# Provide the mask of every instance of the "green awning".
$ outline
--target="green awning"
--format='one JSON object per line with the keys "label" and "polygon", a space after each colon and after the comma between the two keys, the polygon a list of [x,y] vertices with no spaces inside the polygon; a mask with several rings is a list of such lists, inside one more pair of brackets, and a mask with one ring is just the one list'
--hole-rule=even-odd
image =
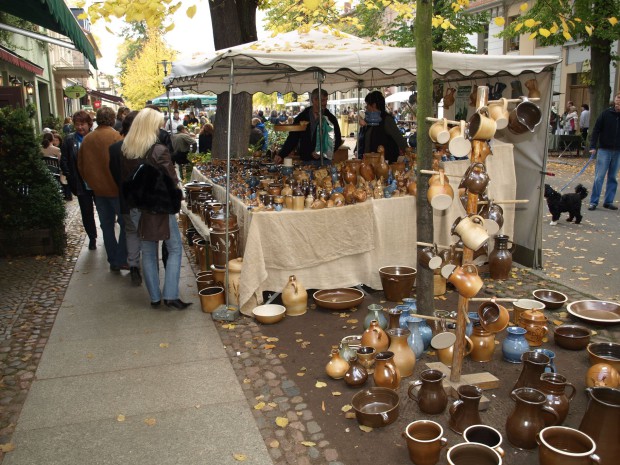
{"label": "green awning", "polygon": [[38,25],[68,37],[78,50],[83,53],[92,65],[97,69],[96,56],[92,45],[87,39],[78,22],[71,11],[66,5],[63,0],[2,0],[0,3],[0,10]]}

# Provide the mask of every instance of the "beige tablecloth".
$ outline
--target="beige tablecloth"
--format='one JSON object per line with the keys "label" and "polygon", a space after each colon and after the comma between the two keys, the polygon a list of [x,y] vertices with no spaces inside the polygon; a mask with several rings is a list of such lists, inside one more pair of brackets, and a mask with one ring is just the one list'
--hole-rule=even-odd
{"label": "beige tablecloth", "polygon": [[[263,291],[281,291],[293,273],[306,289],[327,289],[365,284],[375,289],[382,289],[378,271],[381,266],[398,265],[417,266],[415,197],[410,196],[387,199],[369,200],[364,203],[332,209],[251,213],[238,198],[232,196],[232,211],[236,214],[244,247],[242,271],[240,281],[241,312],[250,316],[253,308],[263,301]],[[495,155],[487,159],[488,171],[493,181],[489,188],[492,197],[513,199],[516,192],[512,146],[506,144],[494,148]],[[444,244],[451,244],[450,227],[456,218],[465,213],[458,200],[445,212],[434,212],[435,241]],[[470,164],[467,160],[445,163],[446,172],[456,192],[460,178]],[[503,232],[511,235],[514,222],[514,207],[503,206],[505,221]],[[225,189],[214,185],[215,196],[221,201],[225,201]],[[206,180],[196,169],[193,179]]]}

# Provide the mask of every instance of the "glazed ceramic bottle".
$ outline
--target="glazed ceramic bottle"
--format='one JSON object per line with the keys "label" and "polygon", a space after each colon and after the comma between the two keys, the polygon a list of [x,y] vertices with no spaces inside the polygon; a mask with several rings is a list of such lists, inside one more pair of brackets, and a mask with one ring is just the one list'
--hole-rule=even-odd
{"label": "glazed ceramic bottle", "polygon": [[373,377],[376,386],[380,387],[384,387],[395,390],[399,389],[401,376],[394,362],[394,353],[387,351],[377,353],[375,360],[375,365]]}
{"label": "glazed ceramic bottle", "polygon": [[536,447],[537,443],[536,439],[538,434],[545,426],[545,421],[543,416],[543,412],[547,412],[553,420],[552,425],[558,424],[558,415],[554,410],[546,405],[546,397],[542,392],[536,389],[524,387],[513,390],[510,396],[516,403],[514,409],[507,419],[506,424],[506,436],[510,443],[519,448],[524,449],[532,449]]}
{"label": "glazed ceramic bottle", "polygon": [[368,329],[372,320],[376,320],[379,324],[382,329],[387,329],[388,321],[384,313],[382,306],[377,304],[371,304],[366,308],[368,308],[368,312],[364,320],[364,329]]}
{"label": "glazed ceramic bottle", "polygon": [[392,308],[388,310],[388,325],[387,329],[393,329],[400,328],[400,317],[402,313],[402,310],[398,308]]}
{"label": "glazed ceramic bottle", "polygon": [[291,316],[297,316],[306,313],[308,296],[306,291],[302,284],[297,280],[295,275],[291,275],[281,294],[283,304],[286,308],[286,315]]}
{"label": "glazed ceramic bottle", "polygon": [[361,345],[366,346],[374,347],[377,353],[379,352],[386,351],[389,345],[389,340],[387,335],[379,325],[378,320],[372,320],[368,329],[365,330],[362,336]]}
{"label": "glazed ceramic bottle", "polygon": [[347,385],[353,387],[357,387],[361,386],[366,382],[368,378],[368,374],[366,368],[360,363],[356,357],[349,361],[349,367],[347,371],[344,376],[344,380]]}
{"label": "glazed ceramic bottle", "polygon": [[346,360],[341,357],[338,349],[332,349],[330,361],[327,364],[325,370],[327,375],[334,379],[342,379],[349,368],[349,364]]}
{"label": "glazed ceramic bottle", "polygon": [[508,249],[509,236],[505,235],[497,235],[494,237],[495,241],[495,247],[488,257],[489,264],[489,268],[491,279],[502,280],[509,279],[512,265],[512,252]]}
{"label": "glazed ceramic bottle", "polygon": [[411,376],[413,373],[416,361],[416,355],[407,343],[407,339],[411,331],[401,328],[387,330],[387,334],[389,335],[391,343],[388,350],[394,353],[394,362],[396,365],[402,378]]}

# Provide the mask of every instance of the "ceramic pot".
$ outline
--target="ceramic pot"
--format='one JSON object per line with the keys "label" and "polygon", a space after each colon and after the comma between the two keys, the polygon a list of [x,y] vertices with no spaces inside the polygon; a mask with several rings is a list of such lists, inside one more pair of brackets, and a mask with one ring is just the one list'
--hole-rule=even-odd
{"label": "ceramic pot", "polygon": [[388,325],[388,321],[384,313],[382,306],[377,304],[370,304],[367,308],[368,312],[364,320],[364,329],[368,329],[372,320],[376,320],[381,328],[385,330]]}
{"label": "ceramic pot", "polygon": [[447,444],[447,439],[443,437],[443,429],[440,424],[429,420],[419,420],[408,424],[402,436],[406,440],[409,457],[412,463],[416,465],[435,465],[439,460],[442,448]]}
{"label": "ceramic pot", "polygon": [[472,264],[466,264],[457,268],[453,265],[447,265],[442,267],[441,274],[445,278],[452,284],[453,284],[461,296],[468,298],[472,298],[479,292],[483,285],[483,281],[478,274],[476,266]]}
{"label": "ceramic pot", "polygon": [[462,434],[465,429],[469,426],[482,423],[479,413],[479,405],[482,394],[482,390],[478,387],[474,385],[461,385],[457,390],[459,399],[453,402],[449,409],[450,416],[449,423],[449,427],[458,434]]}
{"label": "ceramic pot", "polygon": [[540,465],[592,465],[601,463],[600,457],[595,454],[597,447],[596,443],[586,434],[575,429],[561,426],[551,426],[543,429],[537,436],[536,440],[539,446],[538,456]]}
{"label": "ceramic pot", "polygon": [[[214,266],[225,268],[227,263],[226,259],[231,260],[239,256],[238,251],[239,227],[229,228],[227,237],[225,229],[222,230],[213,228],[210,233],[210,247]],[[226,251],[227,241],[228,243],[228,258],[226,255]]]}
{"label": "ceramic pot", "polygon": [[447,453],[447,461],[449,465],[502,465],[502,457],[493,449],[483,444],[466,442],[458,444],[450,448]]}
{"label": "ceramic pot", "polygon": [[501,433],[496,429],[486,425],[473,425],[465,429],[462,436],[466,442],[471,443],[483,444],[493,449],[503,458],[506,452],[500,447],[503,439]]}
{"label": "ceramic pot", "polygon": [[414,268],[406,266],[386,266],[379,269],[380,278],[385,296],[388,301],[398,302],[409,296],[412,291],[415,281],[417,270]]}
{"label": "ceramic pot", "polygon": [[207,273],[209,274],[204,274],[196,277],[196,282],[198,290],[199,291],[207,287],[215,285],[215,281],[212,273],[210,272],[200,272],[203,273]]}
{"label": "ceramic pot", "polygon": [[[440,362],[451,368],[452,364],[454,351],[454,344],[456,341],[456,335],[451,332],[443,332],[434,336],[431,341],[431,346],[434,348]],[[466,344],[464,356],[470,355],[473,349],[473,342],[467,335],[465,338]]]}
{"label": "ceramic pot", "polygon": [[348,361],[349,360],[357,356],[357,351],[361,346],[361,336],[346,336],[341,339],[339,350],[341,357]]}
{"label": "ceramic pot", "polygon": [[497,129],[497,122],[489,116],[489,112],[487,107],[480,107],[478,111],[471,116],[468,122],[470,139],[475,140],[488,140],[493,138]]}
{"label": "ceramic pot", "polygon": [[399,415],[399,394],[392,389],[384,387],[371,387],[360,390],[356,393],[351,400],[351,404],[355,413],[356,419],[360,425],[376,428],[387,426],[397,420]]}
{"label": "ceramic pot", "polygon": [[378,354],[380,352],[386,351],[389,345],[389,340],[387,335],[376,320],[372,320],[370,323],[369,328],[365,330],[363,334],[362,333],[361,345],[364,346],[374,347]]}
{"label": "ceramic pot", "polygon": [[373,379],[377,387],[383,387],[395,390],[399,389],[401,377],[397,367],[394,362],[394,353],[387,351],[383,352],[377,352],[375,359],[375,369],[373,375]]}
{"label": "ceramic pot", "polygon": [[374,374],[374,367],[376,351],[373,347],[362,346],[358,348],[356,352],[358,361],[366,370],[369,375]]}
{"label": "ceramic pot", "polygon": [[[443,386],[443,381],[446,375],[438,370],[430,369],[420,372],[420,379],[411,383],[408,389],[408,396],[413,400],[418,403],[420,410],[424,413],[432,415],[442,413],[445,409],[448,403],[448,399]],[[417,395],[415,392],[415,387],[420,387]]]}
{"label": "ceramic pot", "polygon": [[532,310],[528,310],[521,313],[519,324],[522,327],[527,330],[526,338],[531,347],[537,347],[543,344],[543,338],[548,334],[548,328],[546,325],[547,319],[542,311]]}
{"label": "ceramic pot", "polygon": [[445,210],[449,208],[452,203],[454,196],[454,192],[449,182],[448,178],[444,173],[441,169],[439,175],[433,175],[429,180],[429,185],[427,193],[427,199],[433,208],[440,210]]}
{"label": "ceramic pot", "polygon": [[297,316],[305,314],[307,310],[307,306],[308,296],[306,291],[302,284],[297,279],[295,275],[291,275],[281,294],[282,302],[286,309],[286,316]]}
{"label": "ceramic pot", "polygon": [[418,251],[418,263],[423,267],[427,269],[434,270],[440,268],[442,265],[443,260],[439,254],[436,244],[432,246],[425,247]]}
{"label": "ceramic pot", "polygon": [[[546,398],[546,404],[556,412],[558,416],[557,424],[562,424],[566,418],[569,410],[570,402],[576,394],[576,388],[563,376],[556,373],[543,373],[540,378],[540,385],[539,390],[545,394]],[[545,424],[550,427],[553,423],[553,418],[544,413],[545,420]],[[570,388],[570,392],[567,396],[566,391],[567,386]]]}
{"label": "ceramic pot", "polygon": [[459,185],[459,188],[465,188],[468,192],[480,195],[484,193],[490,180],[490,178],[483,163],[477,162],[471,164],[466,171]]}
{"label": "ceramic pot", "polygon": [[537,446],[536,438],[538,434],[545,426],[545,421],[543,416],[543,412],[550,414],[554,425],[558,423],[558,416],[556,412],[545,404],[546,398],[542,392],[532,388],[524,387],[513,390],[510,396],[516,403],[514,409],[508,417],[506,423],[506,435],[510,443],[519,448],[524,449],[533,449]]}
{"label": "ceramic pot", "polygon": [[349,362],[343,358],[342,358],[338,349],[332,349],[330,361],[326,364],[325,370],[327,375],[334,379],[342,379],[349,368]]}
{"label": "ceramic pot", "polygon": [[588,370],[585,378],[587,387],[607,387],[614,388],[618,387],[620,380],[620,376],[617,371],[612,365],[605,363],[599,363],[591,366]]}
{"label": "ceramic pot", "polygon": [[357,387],[361,386],[366,383],[368,378],[368,374],[364,366],[355,358],[349,361],[349,367],[344,376],[344,380],[347,385],[351,387]]}
{"label": "ceramic pot", "polygon": [[463,217],[458,217],[454,222],[451,228],[451,233],[459,236],[463,242],[465,246],[475,251],[479,249],[488,241],[489,237],[488,233],[484,227],[484,219],[478,215],[471,215]]}
{"label": "ceramic pot", "polygon": [[473,345],[473,349],[471,352],[470,357],[473,361],[482,362],[487,362],[492,360],[495,349],[495,334],[487,331],[480,326],[474,325],[473,331],[471,336],[471,340]]}
{"label": "ceramic pot", "polygon": [[513,316],[513,323],[519,325],[522,312],[529,310],[542,310],[546,307],[543,303],[532,299],[519,299],[513,303],[513,309],[514,307]]}
{"label": "ceramic pot", "polygon": [[243,262],[243,257],[239,257],[229,261],[228,272],[228,296],[229,304],[237,306],[240,306],[240,275],[242,270]]}
{"label": "ceramic pot", "polygon": [[394,362],[402,378],[411,376],[413,373],[416,361],[416,355],[407,342],[407,340],[411,333],[406,329],[397,328],[388,330],[387,332],[391,342],[388,350],[394,354]]}
{"label": "ceramic pot", "polygon": [[512,251],[515,247],[514,243],[510,248],[508,246],[509,236],[505,235],[498,235],[494,237],[495,242],[495,246],[492,252],[490,253],[488,258],[489,262],[489,268],[491,279],[504,280],[509,279],[512,266]]}
{"label": "ceramic pot", "polygon": [[[491,200],[487,200],[487,204],[482,205],[479,211],[479,215],[484,218],[484,224],[487,231],[491,236],[496,236],[501,228],[503,227],[504,221],[502,208]],[[514,244],[510,249],[511,253],[514,248]]]}
{"label": "ceramic pot", "polygon": [[201,304],[202,311],[206,313],[211,313],[221,305],[225,305],[225,295],[224,288],[220,286],[211,286],[203,289],[199,291],[199,295]]}
{"label": "ceramic pot", "polygon": [[542,113],[539,107],[530,101],[525,97],[521,97],[521,101],[510,114],[508,128],[512,133],[517,135],[525,133],[528,131],[534,132],[536,127],[539,125],[542,120]]}
{"label": "ceramic pot", "polygon": [[505,338],[502,343],[502,354],[505,361],[512,363],[521,363],[521,357],[523,353],[528,352],[530,348],[525,335],[527,331],[523,328],[515,326],[506,328],[507,333]]}
{"label": "ceramic pot", "polygon": [[620,455],[620,442],[618,439],[620,436],[620,389],[604,387],[585,388],[589,398],[587,407],[578,429],[589,436],[596,442],[602,465],[615,465]]}
{"label": "ceramic pot", "polygon": [[508,326],[509,320],[509,313],[507,309],[498,303],[497,304],[493,298],[491,301],[485,302],[480,305],[477,312],[481,326],[487,331],[495,333],[503,331]]}
{"label": "ceramic pot", "polygon": [[540,352],[529,351],[522,354],[521,359],[523,363],[523,367],[519,377],[513,388],[514,389],[522,387],[530,387],[538,389],[541,385],[540,376],[544,373],[546,368],[550,366],[550,360],[548,356]]}
{"label": "ceramic pot", "polygon": [[488,108],[490,117],[495,120],[496,124],[497,130],[505,129],[508,125],[509,119],[509,113],[507,109],[508,104],[507,99],[503,98],[497,103],[489,104]]}

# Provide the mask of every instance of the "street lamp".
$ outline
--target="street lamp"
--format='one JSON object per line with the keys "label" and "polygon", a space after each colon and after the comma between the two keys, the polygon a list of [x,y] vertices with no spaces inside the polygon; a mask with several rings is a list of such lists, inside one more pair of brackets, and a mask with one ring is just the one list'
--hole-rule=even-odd
{"label": "street lamp", "polygon": [[26,89],[27,95],[32,96],[34,93],[34,84],[30,81],[24,81],[24,85]]}
{"label": "street lamp", "polygon": [[13,87],[19,87],[21,84],[21,82],[17,76],[10,76],[9,74],[9,81]]}
{"label": "street lamp", "polygon": [[[168,125],[170,132],[171,134],[172,132],[171,119],[171,110],[169,94],[170,88],[168,85],[165,86],[166,90],[166,96],[168,108]],[[165,59],[160,62],[158,62],[158,64],[162,64],[164,73],[165,78],[166,77],[168,73],[168,65],[173,63]]]}

